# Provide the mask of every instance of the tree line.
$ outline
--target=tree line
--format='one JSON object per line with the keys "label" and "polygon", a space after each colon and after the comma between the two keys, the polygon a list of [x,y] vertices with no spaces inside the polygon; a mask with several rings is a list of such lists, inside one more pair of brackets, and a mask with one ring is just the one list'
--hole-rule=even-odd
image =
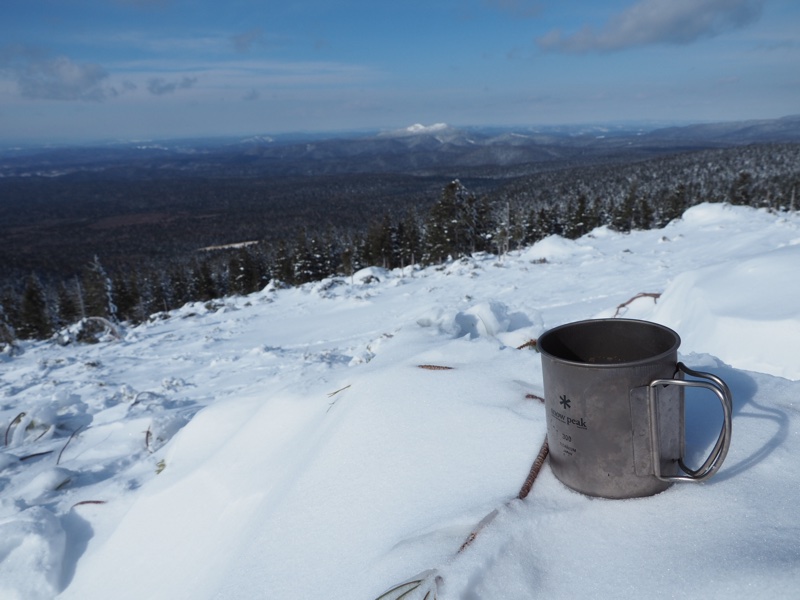
{"label": "tree line", "polygon": [[[478,252],[501,254],[524,247],[554,233],[574,240],[602,224],[620,232],[663,227],[696,203],[709,201],[763,207],[778,211],[796,210],[796,195],[800,180],[800,146],[785,146],[768,154],[764,148],[751,149],[746,160],[727,163],[728,154],[707,153],[602,170],[579,169],[570,175],[545,173],[513,183],[493,194],[475,194],[457,179],[444,186],[438,198],[424,211],[412,206],[400,214],[388,210],[361,229],[307,224],[290,236],[177,255],[157,266],[118,268],[110,273],[97,255],[77,274],[57,281],[45,280],[32,271],[19,286],[5,285],[0,292],[0,344],[11,345],[17,339],[46,339],[75,323],[141,323],[155,314],[178,308],[189,302],[210,301],[227,295],[252,293],[269,284],[293,286],[334,276],[349,276],[365,266],[399,267],[437,264]],[[92,339],[91,328],[85,327],[86,339]]]}

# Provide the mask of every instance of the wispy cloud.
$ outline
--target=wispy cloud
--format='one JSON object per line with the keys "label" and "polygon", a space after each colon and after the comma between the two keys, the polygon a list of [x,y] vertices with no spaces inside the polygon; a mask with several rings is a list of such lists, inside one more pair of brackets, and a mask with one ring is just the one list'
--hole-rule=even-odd
{"label": "wispy cloud", "polygon": [[537,39],[538,46],[544,50],[571,53],[602,52],[620,50],[627,48],[652,44],[687,44],[703,38],[710,37],[750,24],[759,18],[765,0],[640,0],[629,8],[615,16],[599,32],[588,26],[575,33],[566,34],[560,30],[554,30]]}
{"label": "wispy cloud", "polygon": [[161,77],[155,77],[148,80],[147,89],[151,94],[160,96],[173,93],[179,90],[189,89],[195,85],[197,81],[197,77],[190,77],[186,76],[180,79],[169,81]]}
{"label": "wispy cloud", "polygon": [[250,52],[253,46],[258,43],[263,43],[264,39],[264,29],[257,27],[240,34],[232,36],[232,40],[235,50],[240,53],[246,53]]}
{"label": "wispy cloud", "polygon": [[203,89],[237,89],[244,93],[256,86],[261,89],[274,86],[289,87],[321,86],[325,85],[346,86],[385,79],[385,73],[370,67],[356,64],[322,61],[289,61],[250,59],[222,60],[204,63],[188,59],[161,58],[141,60],[113,62],[109,64],[109,69],[134,81],[148,81],[146,87],[153,93],[163,90],[167,93],[191,87],[201,78]]}
{"label": "wispy cloud", "polygon": [[98,101],[105,99],[106,91],[101,84],[107,79],[108,73],[101,65],[93,63],[78,63],[65,56],[52,56],[40,49],[28,46],[14,45],[0,49],[0,76],[13,80],[17,85],[20,95],[29,99]]}
{"label": "wispy cloud", "polygon": [[[231,39],[229,35],[219,34],[212,34],[185,36],[161,36],[139,30],[130,30],[128,31],[92,34],[91,41],[99,46],[107,45],[118,50],[141,51],[150,54],[162,56],[167,55],[191,56],[206,55],[204,56],[222,55],[230,52]],[[69,41],[80,41],[80,37]]]}

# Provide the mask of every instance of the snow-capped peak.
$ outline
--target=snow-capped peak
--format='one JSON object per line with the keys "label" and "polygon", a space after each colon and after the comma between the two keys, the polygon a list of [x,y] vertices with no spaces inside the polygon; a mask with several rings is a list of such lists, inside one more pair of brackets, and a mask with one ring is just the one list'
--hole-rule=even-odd
{"label": "snow-capped peak", "polygon": [[425,125],[418,123],[416,123],[405,128],[382,132],[379,136],[386,137],[409,137],[430,135],[439,134],[453,130],[447,123],[436,123],[432,125]]}
{"label": "snow-capped peak", "polygon": [[448,128],[448,125],[445,123],[436,123],[429,126],[425,126],[421,124],[417,123],[406,128],[404,131],[408,133],[415,134],[421,134],[432,133],[442,131]]}

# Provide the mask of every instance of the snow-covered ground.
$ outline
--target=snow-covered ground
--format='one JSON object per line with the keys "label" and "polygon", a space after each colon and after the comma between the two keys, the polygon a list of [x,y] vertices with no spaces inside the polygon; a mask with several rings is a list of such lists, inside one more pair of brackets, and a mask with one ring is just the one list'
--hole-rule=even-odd
{"label": "snow-covered ground", "polygon": [[[0,359],[0,598],[129,599],[373,599],[408,578],[425,579],[406,599],[434,590],[439,599],[622,598],[800,598],[800,217],[725,205],[699,205],[664,229],[620,234],[601,228],[575,242],[553,237],[507,257],[478,256],[436,268],[362,272],[352,279],[338,279],[185,307],[166,318],[124,331],[124,338],[91,345],[22,344],[23,353]],[[650,498],[623,500],[588,498],[564,487],[545,465],[526,499],[514,500],[545,437],[541,364],[535,349],[516,349],[550,327],[570,321],[615,315],[662,322],[682,335],[681,357],[689,366],[717,373],[734,392],[733,445],[720,473],[705,484],[679,484]],[[719,427],[714,398],[687,398],[688,461],[701,461]],[[498,512],[463,552],[458,550],[483,517]],[[662,294],[642,297],[617,309],[639,293]]]}

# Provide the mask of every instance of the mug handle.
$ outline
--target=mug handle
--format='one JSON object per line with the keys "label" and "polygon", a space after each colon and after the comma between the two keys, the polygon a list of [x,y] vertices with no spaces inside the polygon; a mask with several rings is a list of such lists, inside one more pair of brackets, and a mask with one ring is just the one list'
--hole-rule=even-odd
{"label": "mug handle", "polygon": [[[652,442],[652,451],[654,474],[659,480],[673,482],[700,482],[710,477],[719,469],[728,453],[732,431],[732,394],[726,383],[718,377],[712,374],[691,369],[679,361],[677,365],[677,371],[699,378],[707,379],[709,381],[701,381],[678,379],[658,379],[650,382],[648,393],[648,403],[650,415],[650,430]],[[715,445],[705,462],[697,469],[691,469],[684,462],[682,457],[678,460],[680,468],[687,474],[682,476],[662,476],[661,469],[658,417],[658,413],[656,405],[657,386],[675,385],[685,387],[696,387],[708,389],[716,395],[721,403],[723,411],[723,425]]]}

